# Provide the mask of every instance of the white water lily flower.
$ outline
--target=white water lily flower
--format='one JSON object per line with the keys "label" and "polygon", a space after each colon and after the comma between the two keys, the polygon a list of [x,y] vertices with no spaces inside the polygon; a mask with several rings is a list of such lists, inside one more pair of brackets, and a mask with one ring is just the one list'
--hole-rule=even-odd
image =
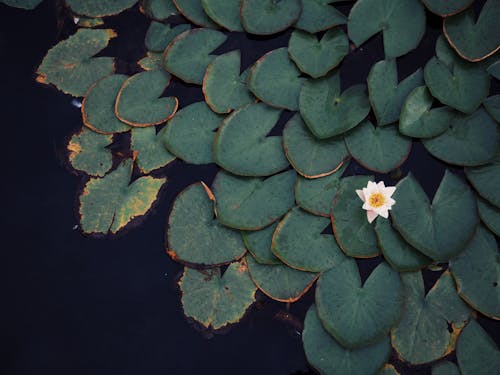
{"label": "white water lily flower", "polygon": [[397,187],[393,186],[385,186],[383,181],[376,183],[372,181],[369,181],[367,186],[361,190],[355,190],[361,200],[364,202],[362,208],[367,210],[367,218],[370,224],[379,215],[385,218],[388,218],[388,210],[397,202],[391,198]]}

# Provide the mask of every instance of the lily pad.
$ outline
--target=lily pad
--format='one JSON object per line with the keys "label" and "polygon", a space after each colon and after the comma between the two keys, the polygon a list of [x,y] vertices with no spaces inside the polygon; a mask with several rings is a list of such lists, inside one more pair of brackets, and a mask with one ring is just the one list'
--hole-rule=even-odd
{"label": "lily pad", "polygon": [[182,24],[172,27],[171,25],[153,21],[150,25],[146,34],[145,41],[146,48],[150,51],[155,52],[163,52],[170,42],[177,36],[186,31],[190,29],[190,25],[186,24]]}
{"label": "lily pad", "polygon": [[302,12],[294,27],[308,32],[312,34],[329,29],[335,26],[347,23],[347,18],[338,10],[329,4],[337,1],[325,0],[302,0]]}
{"label": "lily pad", "polygon": [[221,170],[216,176],[212,186],[217,202],[217,215],[219,222],[229,227],[242,230],[257,230],[266,227],[280,218],[294,205],[293,187],[296,179],[296,173],[292,171],[287,171],[264,179],[255,177],[241,177],[232,175]]}
{"label": "lily pad", "polygon": [[299,19],[302,9],[301,0],[283,0],[279,1],[273,0],[241,0],[241,19],[243,27],[248,33],[260,35],[268,35],[277,33],[286,29],[293,24]]}
{"label": "lily pad", "polygon": [[349,52],[349,42],[347,37],[341,29],[337,28],[327,31],[320,40],[313,34],[298,30],[293,31],[289,41],[288,50],[290,57],[302,72],[316,78],[322,77],[338,65]]}
{"label": "lily pad", "polygon": [[122,121],[132,126],[143,127],[161,124],[174,116],[178,106],[178,101],[176,97],[159,98],[170,82],[171,75],[163,71],[145,71],[137,74],[127,79],[120,90],[116,99],[115,108],[115,115]]}
{"label": "lily pad", "polygon": [[375,64],[371,69],[367,79],[368,88],[370,101],[377,119],[377,126],[383,126],[398,121],[403,104],[405,100],[413,89],[423,84],[423,73],[421,68],[417,70],[398,84],[398,76],[396,60],[382,60]]}
{"label": "lily pad", "polygon": [[482,226],[479,226],[472,240],[467,244],[464,252],[457,257],[451,260],[449,265],[451,272],[455,279],[459,295],[470,305],[475,309],[488,316],[495,319],[500,320],[500,288],[498,285],[500,282],[500,257],[498,253],[498,248],[495,236]]}
{"label": "lily pad", "polygon": [[203,8],[200,0],[173,0],[175,5],[181,14],[191,22],[196,25],[203,27],[212,28],[218,28],[218,25],[211,20],[205,12]]}
{"label": "lily pad", "polygon": [[100,233],[105,234],[109,232],[114,234],[125,227],[130,221],[146,214],[156,200],[160,190],[167,179],[148,176],[141,177],[130,183],[132,172],[132,159],[127,159],[114,170],[101,178],[91,178],[85,185],[79,200],[79,210],[81,227],[84,233]]}
{"label": "lily pad", "polygon": [[112,154],[110,150],[105,147],[109,146],[112,142],[112,135],[102,135],[92,131],[84,127],[82,127],[79,132],[73,135],[67,146],[69,153],[69,160],[73,168],[79,171],[81,171],[92,176],[103,176],[112,168]]}
{"label": "lily pad", "polygon": [[446,170],[443,178],[431,204],[426,194],[414,177],[410,174],[399,182],[393,197],[396,201],[391,213],[393,225],[408,243],[427,256],[440,262],[445,262],[457,255],[461,252],[468,241],[472,238],[479,220],[477,213],[476,201],[473,192],[461,178]]}
{"label": "lily pad", "polygon": [[187,31],[179,35],[170,43],[163,56],[163,64],[165,69],[185,82],[194,84],[201,85],[208,65],[214,60],[216,56],[210,54],[226,40],[227,36],[220,32],[215,30],[201,28]]}
{"label": "lily pad", "polygon": [[482,222],[488,227],[488,229],[492,231],[495,235],[500,237],[500,208],[494,206],[482,198],[478,198],[477,202],[478,206],[478,212]]}
{"label": "lily pad", "polygon": [[140,11],[148,17],[154,20],[161,21],[165,20],[169,17],[178,14],[178,11],[174,4],[172,0],[141,0],[140,5]]}
{"label": "lily pad", "polygon": [[498,80],[500,79],[500,61],[496,61],[496,62],[488,66],[487,70],[490,75]]}
{"label": "lily pad", "polygon": [[179,285],[182,292],[182,304],[185,315],[192,318],[207,328],[219,329],[233,323],[239,322],[249,307],[254,303],[256,288],[249,276],[248,269],[244,263],[232,263],[221,276],[220,268],[201,271],[185,267],[183,275],[179,282]]}
{"label": "lily pad", "polygon": [[426,20],[424,8],[420,0],[358,0],[352,8],[348,20],[348,31],[349,37],[358,47],[370,38],[379,32],[383,32],[384,50],[386,59],[390,59],[404,55],[417,47],[425,32],[425,26]]}
{"label": "lily pad", "polygon": [[432,367],[432,375],[460,375],[460,372],[456,364],[452,362],[446,361],[445,362],[444,360],[439,362]]}
{"label": "lily pad", "polygon": [[319,140],[313,136],[302,120],[299,114],[295,114],[287,123],[283,131],[283,148],[288,159],[296,171],[303,176],[307,178],[317,178],[326,176],[331,174],[338,170],[346,159],[348,154],[343,138],[332,138],[323,140]]}
{"label": "lily pad", "polygon": [[456,292],[454,282],[449,272],[444,272],[426,296],[421,272],[413,273],[402,273],[401,277],[405,290],[405,300],[403,314],[397,326],[391,330],[392,345],[398,354],[400,358],[415,365],[431,362],[439,359],[454,351],[457,337],[469,318],[471,310],[460,298]]}
{"label": "lily pad", "polygon": [[349,374],[368,375],[375,374],[386,362],[390,355],[391,350],[389,337],[387,337],[371,345],[358,349],[353,350],[347,349],[342,346],[329,334],[324,329],[318,317],[316,305],[312,305],[309,309],[306,315],[302,337],[305,354],[309,363],[320,373],[325,375],[342,374]]}
{"label": "lily pad", "polygon": [[407,159],[412,147],[412,140],[400,134],[396,125],[387,126],[383,127],[379,126],[375,127],[369,120],[365,121],[345,135],[345,141],[348,150],[351,156],[360,164],[370,170],[380,173],[387,173],[401,165]]}
{"label": "lily pad", "polygon": [[142,69],[147,71],[152,70],[162,70],[163,68],[163,60],[162,62],[163,57],[162,53],[159,53],[147,52],[146,56],[139,60],[137,63]]}
{"label": "lily pad", "polygon": [[133,6],[138,0],[65,0],[65,3],[70,7],[72,11],[80,15],[91,17],[102,17],[106,16],[115,15]]}
{"label": "lily pad", "polygon": [[247,249],[258,263],[271,265],[276,264],[282,264],[282,262],[273,254],[271,250],[272,242],[273,235],[277,225],[277,223],[275,223],[263,229],[256,231],[242,231],[242,237],[244,242]]}
{"label": "lily pad", "polygon": [[60,42],[48,51],[37,71],[37,81],[46,84],[52,84],[65,93],[75,96],[84,96],[92,84],[100,79],[114,73],[114,58],[110,57],[93,57],[106,47],[111,39],[118,35],[111,29],[79,29],[76,33],[72,35],[67,39]]}
{"label": "lily pad", "polygon": [[492,162],[483,166],[470,168],[465,168],[465,173],[468,179],[479,194],[481,196],[496,207],[500,208],[500,196],[498,193],[498,186],[500,186],[500,156],[498,156]]}
{"label": "lily pad", "polygon": [[162,129],[157,135],[156,127],[152,127],[142,128],[134,128],[131,132],[131,149],[137,152],[137,165],[142,173],[149,173],[152,171],[165,166],[175,160],[175,156],[168,152],[163,143],[163,134],[166,128]]}
{"label": "lily pad", "polygon": [[270,105],[276,107],[291,110],[297,110],[299,106],[299,96],[302,86],[305,82],[305,78],[300,77],[301,73],[293,62],[289,58],[288,52],[287,48],[283,47],[269,52],[260,58],[252,67],[247,81],[248,87],[257,98]]}
{"label": "lily pad", "polygon": [[339,72],[335,71],[328,76],[317,80],[312,80],[305,83],[300,93],[300,113],[304,121],[315,137],[322,139],[332,137],[344,133],[358,125],[370,113],[370,105],[366,91],[366,85],[353,85],[341,94]]}
{"label": "lily pad", "polygon": [[484,106],[489,115],[495,119],[495,121],[500,123],[500,95],[495,95],[487,98],[483,103]]}
{"label": "lily pad", "polygon": [[197,183],[188,187],[177,196],[173,204],[168,221],[167,238],[168,254],[176,261],[189,265],[215,266],[230,263],[243,257],[246,251],[240,233],[222,226],[214,217],[214,207],[213,196],[206,186],[201,183]]}
{"label": "lily pad", "polygon": [[1,0],[0,3],[3,3],[9,6],[24,9],[31,10],[36,8],[43,0]]}
{"label": "lily pad", "polygon": [[240,10],[241,0],[226,0],[222,1],[218,0],[201,0],[201,4],[206,14],[216,23],[229,31],[242,32],[243,30],[240,20]]}
{"label": "lily pad", "polygon": [[427,9],[433,13],[438,15],[442,17],[448,17],[461,12],[470,6],[475,0],[422,0]]}

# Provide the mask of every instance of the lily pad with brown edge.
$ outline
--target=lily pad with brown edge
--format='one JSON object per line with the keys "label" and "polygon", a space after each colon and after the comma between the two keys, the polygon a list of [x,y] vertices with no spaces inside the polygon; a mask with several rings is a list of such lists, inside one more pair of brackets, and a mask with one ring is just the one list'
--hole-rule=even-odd
{"label": "lily pad with brown edge", "polygon": [[69,153],[69,161],[74,169],[85,173],[92,176],[103,176],[112,168],[112,154],[110,150],[106,148],[113,142],[112,135],[103,135],[92,131],[82,126],[79,132],[75,133],[70,140],[67,146]]}
{"label": "lily pad with brown edge", "polygon": [[320,79],[307,81],[303,86],[299,96],[300,109],[300,113],[304,121],[315,137],[322,139],[329,138],[344,133],[353,128],[363,121],[370,111],[370,105],[367,94],[365,85],[355,85],[350,87],[341,94],[340,77],[338,70]]}
{"label": "lily pad with brown edge", "polygon": [[240,233],[223,226],[214,217],[214,204],[212,192],[203,183],[196,183],[187,187],[176,197],[168,218],[167,241],[167,252],[173,260],[180,262],[189,266],[195,266],[212,267],[230,263],[243,257],[246,251]]}
{"label": "lily pad with brown edge", "polygon": [[444,360],[438,362],[432,366],[432,375],[460,375],[460,372],[456,364],[452,362]]}
{"label": "lily pad with brown edge", "polygon": [[222,1],[218,0],[201,0],[201,4],[206,14],[218,25],[230,31],[236,32],[240,32],[244,31],[241,24],[240,17],[240,12],[241,0],[226,0]]}
{"label": "lily pad with brown edge", "polygon": [[368,181],[373,180],[373,176],[351,176],[340,179],[340,184],[331,206],[331,216],[333,231],[338,244],[345,254],[351,257],[362,258],[369,258],[374,257],[380,254],[373,225],[368,222],[366,212],[362,207],[363,203],[356,193],[356,189],[361,189],[367,185]]}
{"label": "lily pad with brown edge", "polygon": [[294,111],[298,109],[299,105],[299,95],[306,78],[301,77],[301,73],[294,63],[290,60],[287,48],[283,47],[267,53],[258,60],[251,68],[247,81],[248,87],[256,97],[269,105]]}
{"label": "lily pad with brown edge", "polygon": [[161,21],[165,20],[169,17],[178,14],[178,11],[173,2],[173,0],[140,0],[140,11],[149,18],[157,21]]}
{"label": "lily pad with brown edge", "polygon": [[302,336],[303,345],[306,357],[310,365],[314,367],[319,373],[324,375],[347,374],[370,375],[377,373],[384,365],[389,358],[391,351],[390,340],[388,336],[371,345],[357,349],[346,349],[335,340],[324,328],[318,317],[317,308],[314,304],[309,309],[305,318]]}
{"label": "lily pad with brown edge", "polygon": [[422,138],[430,138],[440,135],[448,129],[454,119],[455,114],[453,110],[447,106],[436,108],[432,108],[434,99],[425,85],[416,88],[409,94],[404,103],[401,111],[399,125],[399,130],[401,134],[409,137]]}
{"label": "lily pad with brown edge", "polygon": [[307,178],[318,178],[326,176],[333,173],[339,169],[348,156],[348,153],[343,138],[337,137],[321,140],[314,137],[304,123],[299,114],[295,114],[287,123],[283,131],[283,148],[287,157],[291,164],[298,173]]}
{"label": "lily pad with brown edge", "polygon": [[246,84],[246,80],[248,75],[248,69],[240,74],[241,58],[241,54],[239,50],[235,50],[216,57],[208,66],[204,78],[202,87],[205,99],[207,103],[214,112],[219,113],[228,113],[235,109],[241,108],[257,100],[248,89]]}
{"label": "lily pad with brown edge", "polygon": [[272,299],[282,302],[295,302],[301,298],[311,287],[319,275],[314,273],[301,271],[291,268],[284,264],[271,265],[261,264],[255,261],[252,256],[247,255],[246,258],[251,278],[259,290]]}
{"label": "lily pad with brown edge", "polygon": [[346,145],[350,155],[360,164],[369,170],[381,173],[387,173],[401,165],[407,159],[412,147],[412,139],[402,135],[398,131],[396,124],[382,127],[380,126],[375,127],[369,120],[365,120],[361,124],[350,131],[344,137]]}
{"label": "lily pad with brown edge", "polygon": [[118,35],[111,29],[80,29],[74,34],[57,44],[48,51],[37,71],[37,76],[36,80],[40,83],[48,84],[52,84],[65,93],[77,97],[84,96],[92,84],[104,77],[113,74],[115,69],[113,57],[93,57],[105,48],[111,39]]}
{"label": "lily pad with brown edge", "polygon": [[378,126],[382,126],[390,124],[399,120],[402,107],[405,100],[415,87],[423,85],[423,70],[420,68],[400,82],[398,84],[398,76],[396,60],[382,60],[373,65],[368,76],[367,81],[370,102],[375,114]]}
{"label": "lily pad with brown edge", "polygon": [[389,220],[378,220],[375,224],[375,230],[377,237],[379,246],[385,259],[391,266],[393,268],[399,272],[403,272],[416,271],[431,264],[432,260],[415,249],[403,239],[397,231],[393,229]]}
{"label": "lily pad with brown edge", "polygon": [[72,11],[77,14],[86,16],[91,17],[101,17],[114,15],[118,14],[127,9],[133,6],[138,0],[65,0],[66,5],[70,7]]}
{"label": "lily pad with brown edge", "polygon": [[165,127],[157,134],[156,128],[153,125],[152,127],[140,128],[133,128],[131,132],[131,149],[137,152],[137,165],[142,173],[149,173],[152,171],[163,167],[175,160],[175,156],[168,152],[163,143],[163,134],[165,131]]}
{"label": "lily pad with brown edge", "polygon": [[203,8],[200,0],[172,0],[180,13],[192,23],[201,27],[212,28],[218,28],[219,26],[215,23],[212,20],[206,13]]}
{"label": "lily pad with brown edge", "polygon": [[386,59],[391,59],[404,55],[417,47],[425,32],[426,22],[425,10],[420,0],[358,0],[352,8],[348,18],[348,32],[349,38],[358,47],[379,32],[383,33],[384,50]]}
{"label": "lily pad with brown edge", "polygon": [[392,197],[396,201],[391,214],[393,226],[409,244],[425,255],[436,261],[445,262],[462,252],[466,244],[473,236],[479,221],[475,195],[463,179],[447,170],[434,196],[432,205],[423,189],[413,175],[409,174],[396,185],[396,190]]}
{"label": "lily pad with brown edge", "polygon": [[494,95],[487,98],[483,103],[483,105],[486,110],[491,117],[498,123],[500,123],[500,94],[498,95]]}
{"label": "lily pad with brown edge", "polygon": [[163,66],[169,72],[187,83],[201,85],[208,65],[217,57],[211,53],[227,39],[226,35],[216,30],[200,28],[189,30],[177,36],[169,45],[164,52],[163,59]]}
{"label": "lily pad with brown edge", "polygon": [[376,374],[379,375],[401,375],[392,364],[387,364]]}
{"label": "lily pad with brown edge", "polygon": [[500,208],[494,206],[482,198],[478,197],[477,202],[479,215],[484,225],[497,236],[500,236]]}
{"label": "lily pad with brown edge", "polygon": [[211,187],[217,200],[216,209],[218,221],[222,224],[229,227],[242,230],[258,230],[267,226],[279,219],[294,205],[294,198],[293,189],[296,178],[295,171],[289,170],[267,178],[234,176],[224,171],[219,171]]}
{"label": "lily pad with brown edge", "polygon": [[295,24],[294,27],[308,32],[312,34],[329,29],[335,26],[347,23],[347,18],[343,14],[330,4],[338,1],[324,0],[302,0],[302,12],[299,19]]}
{"label": "lily pad with brown edge", "polygon": [[344,162],[340,168],[335,172],[329,175],[315,179],[308,179],[301,176],[297,176],[297,181],[295,187],[295,199],[298,206],[311,213],[319,216],[330,217],[330,211],[331,205],[339,187],[341,177],[348,165],[348,162]]}
{"label": "lily pad with brown edge", "polygon": [[172,26],[168,24],[164,24],[160,22],[152,21],[150,25],[146,34],[145,41],[146,48],[150,51],[155,52],[163,52],[165,49],[174,38],[184,32],[190,29],[190,25],[186,24],[180,24],[172,27]]}
{"label": "lily pad with brown edge", "polygon": [[448,17],[461,12],[470,6],[475,0],[422,0],[423,3],[429,11],[444,18],[444,17]]}
{"label": "lily pad with brown edge", "polygon": [[9,6],[24,9],[31,10],[36,8],[43,0],[0,0],[0,3],[3,3]]}
{"label": "lily pad with brown edge", "polygon": [[99,133],[106,134],[120,133],[128,131],[132,128],[118,119],[115,114],[114,110],[116,99],[121,88],[124,83],[129,77],[121,74],[113,74],[98,81],[91,86],[83,100],[81,109],[83,122],[85,126],[94,131]]}
{"label": "lily pad with brown edge", "polygon": [[273,254],[271,250],[273,234],[278,223],[274,223],[260,230],[254,231],[242,231],[242,237],[247,249],[258,263],[271,265],[276,264],[282,264],[282,262]]}
{"label": "lily pad with brown edge", "polygon": [[160,70],[147,71],[136,74],[125,81],[117,96],[115,104],[115,115],[122,121],[132,126],[139,127],[146,127],[160,124],[170,119],[176,112],[178,105],[178,99],[175,97],[160,97],[167,86],[169,85],[171,77],[167,72]]}
{"label": "lily pad with brown edge", "polygon": [[472,7],[465,11],[444,19],[443,22],[443,31],[449,43],[462,58],[474,62],[481,61],[492,55],[500,49],[500,30],[498,26],[498,20],[500,16],[500,0],[487,0],[482,8],[481,12],[477,19],[473,8]]}
{"label": "lily pad with brown edge", "polygon": [[163,69],[162,53],[158,53],[150,52],[148,51],[145,57],[144,57],[137,62],[137,63],[142,69],[147,71],[152,70],[159,70]]}
{"label": "lily pad with brown edge", "polygon": [[400,274],[405,292],[405,302],[402,316],[398,324],[391,331],[392,345],[401,359],[414,365],[422,364],[438,360],[452,352],[455,348],[457,337],[469,318],[471,310],[457,294],[453,279],[449,272],[443,273],[426,296],[421,272],[409,272]]}
{"label": "lily pad with brown edge", "polygon": [[498,285],[500,282],[500,257],[498,253],[498,248],[495,236],[484,227],[480,225],[471,241],[465,246],[465,251],[455,258],[451,259],[449,264],[449,268],[456,282],[459,295],[471,306],[483,314],[496,320],[500,320],[500,288]]}
{"label": "lily pad with brown edge", "polygon": [[328,270],[335,266],[346,258],[338,246],[333,235],[329,234],[322,234],[322,231],[331,224],[329,218],[313,215],[303,210],[299,207],[296,207],[289,211],[279,223],[274,233],[272,241],[272,251],[282,262],[291,267],[302,271],[313,272],[323,272]]}
{"label": "lily pad with brown edge", "polygon": [[498,186],[500,186],[500,156],[497,156],[492,162],[485,165],[477,167],[465,168],[465,173],[467,178],[471,183],[479,195],[496,207],[500,208],[500,196],[498,193]]}
{"label": "lily pad with brown edge", "polygon": [[213,155],[213,146],[216,130],[220,125],[224,117],[215,113],[207,106],[205,102],[195,102],[179,110],[173,118],[169,120],[163,133],[163,138],[164,144],[170,152],[186,162],[192,164],[208,164],[214,162]]}
{"label": "lily pad with brown edge", "polygon": [[133,220],[146,214],[157,199],[160,190],[166,182],[166,178],[157,178],[149,176],[140,177],[130,184],[133,164],[133,159],[126,159],[117,168],[101,178],[90,178],[85,185],[82,193],[79,198],[79,211],[81,227],[84,233],[93,234],[115,234]]}
{"label": "lily pad with brown edge", "polygon": [[488,375],[497,373],[500,366],[500,352],[495,342],[484,330],[475,319],[471,319],[458,338],[456,355],[460,370],[462,375]]}
{"label": "lily pad with brown edge", "polygon": [[315,35],[299,30],[293,31],[289,40],[288,49],[290,57],[301,71],[309,75],[314,78],[319,78],[325,75],[331,70],[337,66],[349,52],[349,42],[345,33],[339,28],[335,28],[327,31],[319,41]]}
{"label": "lily pad with brown edge", "polygon": [[201,271],[186,267],[180,280],[179,284],[182,294],[181,300],[184,314],[198,322],[206,328],[217,330],[229,325],[240,321],[249,307],[254,303],[256,288],[249,275],[247,267],[244,262],[236,262],[229,265],[222,275],[220,267]]}
{"label": "lily pad with brown edge", "polygon": [[500,60],[498,61],[497,61],[488,66],[487,71],[490,75],[498,80],[500,80]]}
{"label": "lily pad with brown edge", "polygon": [[269,132],[273,129],[280,117],[281,110],[269,106],[264,103],[257,103],[248,105],[234,112],[224,119],[217,132],[213,146],[215,162],[225,170],[241,176],[268,176],[279,172],[287,168],[289,164],[282,147],[282,136],[268,136]]}
{"label": "lily pad with brown edge", "polygon": [[268,35],[277,33],[286,29],[297,21],[301,15],[302,9],[301,0],[241,0],[241,21],[244,29],[250,34],[263,35]]}

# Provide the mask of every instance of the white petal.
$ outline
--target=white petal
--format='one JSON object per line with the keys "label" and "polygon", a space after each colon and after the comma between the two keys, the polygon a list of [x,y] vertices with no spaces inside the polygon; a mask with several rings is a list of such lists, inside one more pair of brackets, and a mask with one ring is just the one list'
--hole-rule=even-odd
{"label": "white petal", "polygon": [[388,198],[386,203],[386,207],[387,205],[390,210],[390,207],[396,203],[396,201],[394,199],[390,198]]}
{"label": "white petal", "polygon": [[363,209],[368,210],[373,210],[373,207],[367,202],[365,202],[362,207]]}
{"label": "white petal", "polygon": [[377,185],[379,189],[383,190],[384,188],[385,190],[385,185],[383,181],[380,181]]}
{"label": "white petal", "polygon": [[363,190],[359,189],[357,189],[356,192],[359,198],[364,202],[365,202],[365,196]]}
{"label": "white petal", "polygon": [[384,209],[382,209],[377,212],[379,215],[387,219],[388,217],[388,209],[384,207],[380,207]]}
{"label": "white petal", "polygon": [[384,193],[387,197],[391,197],[394,192],[395,192],[396,188],[395,186],[388,186],[390,187],[385,187],[384,192]]}
{"label": "white petal", "polygon": [[367,218],[369,222],[370,223],[374,222],[372,221],[379,215],[374,211],[370,211],[372,210],[368,211],[367,212]]}

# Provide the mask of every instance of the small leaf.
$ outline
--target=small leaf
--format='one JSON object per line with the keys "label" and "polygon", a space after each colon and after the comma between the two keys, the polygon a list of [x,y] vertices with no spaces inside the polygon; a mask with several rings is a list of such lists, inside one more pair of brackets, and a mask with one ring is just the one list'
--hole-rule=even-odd
{"label": "small leaf", "polygon": [[492,162],[483,166],[470,168],[465,168],[465,173],[468,179],[479,194],[482,197],[495,206],[500,208],[500,196],[498,193],[498,186],[500,186],[500,157],[498,156]]}
{"label": "small leaf", "polygon": [[155,127],[149,127],[145,128],[133,128],[131,132],[131,149],[137,152],[137,165],[142,173],[149,173],[152,171],[165,166],[175,160],[175,156],[168,152],[163,143],[163,135],[165,128],[157,134]]}
{"label": "small leaf", "polygon": [[70,7],[72,11],[80,15],[91,17],[102,17],[106,16],[115,15],[133,6],[138,0],[65,0],[65,3]]}
{"label": "small leaf", "polygon": [[276,264],[282,264],[282,262],[273,254],[271,250],[272,242],[272,238],[277,225],[277,223],[274,223],[263,229],[255,231],[242,231],[242,237],[246,247],[253,257],[258,263],[271,265]]}
{"label": "small leaf", "polygon": [[243,27],[249,34],[266,35],[274,34],[286,29],[297,21],[300,16],[302,9],[301,0],[283,0],[279,1],[271,0],[241,0],[241,19]]}
{"label": "small leaf", "polygon": [[218,0],[201,0],[201,4],[206,14],[216,23],[229,31],[242,32],[243,30],[240,20],[240,8],[241,0],[226,0],[222,1]]}
{"label": "small leaf", "polygon": [[140,9],[143,14],[152,19],[157,21],[161,21],[165,20],[169,17],[178,14],[178,11],[173,2],[173,0],[140,0]]}
{"label": "small leaf", "polygon": [[205,12],[203,8],[200,0],[173,0],[175,5],[181,14],[191,22],[196,25],[203,27],[212,28],[218,28],[218,25],[211,20]]}
{"label": "small leaf", "polygon": [[335,26],[347,23],[347,18],[339,11],[328,4],[337,1],[325,0],[302,0],[302,12],[299,19],[294,26],[294,27],[308,32],[314,34],[331,28]]}
{"label": "small leaf", "polygon": [[150,25],[146,34],[145,41],[146,48],[150,51],[155,52],[163,52],[165,49],[174,38],[184,32],[190,29],[190,25],[186,24],[182,24],[172,27],[168,24],[164,24],[159,22],[152,21]]}

